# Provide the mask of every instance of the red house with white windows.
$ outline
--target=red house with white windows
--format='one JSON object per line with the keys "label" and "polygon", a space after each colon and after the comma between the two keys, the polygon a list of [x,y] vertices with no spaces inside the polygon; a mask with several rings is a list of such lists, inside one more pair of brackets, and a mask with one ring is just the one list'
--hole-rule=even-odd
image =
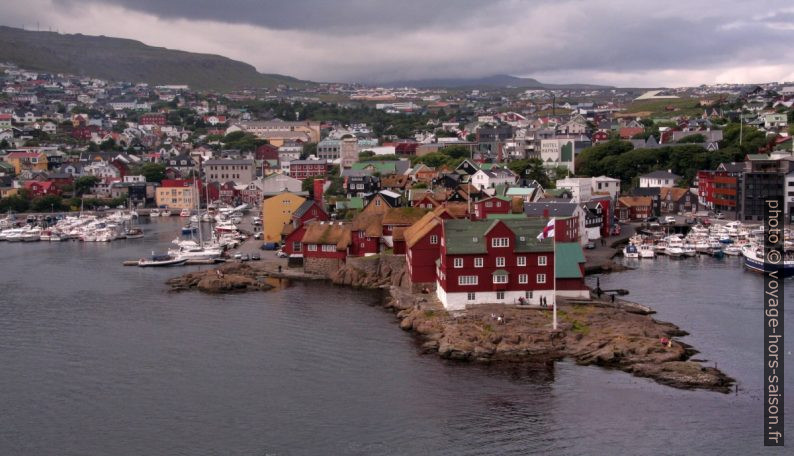
{"label": "red house with white windows", "polygon": [[305,200],[292,215],[291,221],[285,225],[282,231],[282,242],[283,246],[282,250],[291,257],[299,258],[303,256],[302,240],[305,233],[307,224],[312,221],[327,221],[331,218],[315,200]]}
{"label": "red house with white windows", "polygon": [[306,225],[302,240],[302,245],[305,271],[311,273],[326,273],[336,270],[344,264],[351,244],[351,231],[348,223],[340,222],[312,221]]}
{"label": "red house with white windows", "polygon": [[324,176],[328,173],[332,165],[327,160],[321,159],[323,160],[294,160],[290,162],[289,175],[294,178],[301,180],[311,177]]}
{"label": "red house with white windows", "polygon": [[31,197],[37,197],[49,195],[59,195],[61,192],[59,188],[51,181],[26,181],[23,188],[30,192]]}
{"label": "red house with white windows", "polygon": [[150,113],[146,114],[140,115],[139,122],[142,125],[155,125],[162,126],[166,125],[167,119],[165,114],[159,113]]}
{"label": "red house with white windows", "polygon": [[473,220],[479,220],[488,218],[488,215],[495,214],[507,214],[511,212],[511,202],[509,198],[495,197],[489,197],[473,203]]}
{"label": "red house with white windows", "polygon": [[448,310],[463,310],[468,305],[491,303],[539,303],[542,296],[552,301],[554,266],[552,238],[542,242],[536,238],[547,223],[541,220],[518,219],[498,220],[479,221],[447,220],[442,225],[442,241],[440,251],[440,260],[436,269],[436,295]]}

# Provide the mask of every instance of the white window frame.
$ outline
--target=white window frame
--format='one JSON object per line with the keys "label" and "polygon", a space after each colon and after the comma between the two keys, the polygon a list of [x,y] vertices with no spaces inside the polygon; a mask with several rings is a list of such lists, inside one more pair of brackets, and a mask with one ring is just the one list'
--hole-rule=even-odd
{"label": "white window frame", "polygon": [[468,301],[472,301],[476,299],[476,294],[473,292],[468,292],[467,295],[467,299]]}
{"label": "white window frame", "polygon": [[317,244],[307,244],[307,251],[313,251],[311,252],[317,251]]}
{"label": "white window frame", "polygon": [[431,235],[429,239],[430,244],[434,245],[438,244],[438,236],[436,235]]}
{"label": "white window frame", "polygon": [[521,284],[527,284],[528,282],[528,274],[519,274],[518,277],[518,283]]}
{"label": "white window frame", "polygon": [[538,266],[545,266],[548,264],[546,255],[542,255],[538,257]]}
{"label": "white window frame", "polygon": [[518,256],[517,259],[517,263],[516,263],[518,267],[525,267],[527,263],[526,262],[526,256]]}
{"label": "white window frame", "polygon": [[507,284],[508,282],[508,277],[507,275],[499,274],[494,274],[492,278],[493,283],[496,284]]}
{"label": "white window frame", "polygon": [[484,267],[484,258],[480,257],[476,257],[474,260],[474,267],[476,268],[480,268]]}
{"label": "white window frame", "polygon": [[501,238],[492,238],[492,247],[509,247],[509,238],[503,237],[499,237]]}
{"label": "white window frame", "polygon": [[496,267],[505,267],[506,263],[506,258],[504,257],[497,257],[496,260]]}
{"label": "white window frame", "polygon": [[325,252],[335,252],[336,250],[336,246],[332,244],[322,244],[322,251]]}
{"label": "white window frame", "polygon": [[499,300],[504,300],[505,298],[505,292],[503,291],[497,291],[496,294],[496,299]]}
{"label": "white window frame", "polygon": [[541,284],[545,284],[546,282],[546,274],[536,274],[536,283]]}
{"label": "white window frame", "polygon": [[474,286],[478,285],[478,276],[474,275],[460,275],[462,276],[458,276],[458,285],[461,286]]}

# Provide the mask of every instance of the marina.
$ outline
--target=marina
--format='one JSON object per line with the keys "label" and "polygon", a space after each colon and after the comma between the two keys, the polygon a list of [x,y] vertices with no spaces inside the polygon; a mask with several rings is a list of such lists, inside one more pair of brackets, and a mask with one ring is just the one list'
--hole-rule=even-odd
{"label": "marina", "polygon": [[[686,233],[669,233],[663,229],[641,229],[633,236],[629,238],[628,243],[622,250],[622,256],[630,260],[658,258],[664,256],[674,259],[684,260],[699,255],[705,255],[720,259],[726,257],[742,257],[740,265],[749,271],[764,272],[763,238],[764,230],[758,225],[746,225],[739,222],[728,222],[709,226],[695,225]],[[783,261],[783,273],[786,278],[794,275],[794,237],[794,233],[786,228]]]}

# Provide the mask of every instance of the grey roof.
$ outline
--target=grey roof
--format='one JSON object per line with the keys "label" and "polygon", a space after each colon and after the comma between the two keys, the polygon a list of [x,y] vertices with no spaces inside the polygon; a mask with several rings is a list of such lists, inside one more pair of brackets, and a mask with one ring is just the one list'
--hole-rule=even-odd
{"label": "grey roof", "polygon": [[739,173],[743,172],[744,168],[744,163],[740,162],[739,163],[735,162],[727,163],[728,162],[719,164],[718,169],[723,170],[727,172],[734,173]]}
{"label": "grey roof", "polygon": [[294,217],[301,217],[313,206],[315,202],[313,199],[305,200],[293,214]]}
{"label": "grey roof", "polygon": [[524,204],[524,212],[528,217],[537,216],[545,216],[547,210],[550,217],[568,217],[573,216],[578,207],[578,203],[560,202],[533,202]]}
{"label": "grey roof", "polygon": [[668,179],[680,179],[681,177],[669,171],[663,170],[658,170],[638,177],[643,178]]}
{"label": "grey roof", "polygon": [[639,187],[632,190],[632,196],[659,196],[661,191],[659,187]]}
{"label": "grey roof", "polygon": [[251,159],[212,159],[204,162],[203,165],[245,165],[254,166],[255,161]]}

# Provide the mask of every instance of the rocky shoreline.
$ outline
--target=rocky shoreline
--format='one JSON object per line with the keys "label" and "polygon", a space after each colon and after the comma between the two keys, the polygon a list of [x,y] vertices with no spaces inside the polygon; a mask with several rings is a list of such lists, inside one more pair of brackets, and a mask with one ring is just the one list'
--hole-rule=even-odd
{"label": "rocky shoreline", "polygon": [[[404,268],[404,258],[391,256],[379,256],[349,262],[326,278],[335,284],[363,288],[379,288],[389,290],[382,305],[396,312],[401,329],[415,333],[421,340],[423,350],[443,358],[470,362],[495,363],[543,362],[569,358],[582,365],[594,365],[617,369],[673,387],[687,389],[706,389],[726,393],[732,390],[734,380],[715,368],[707,367],[689,359],[698,352],[688,345],[674,339],[688,334],[672,323],[661,322],[632,308],[625,308],[603,301],[560,301],[558,309],[558,331],[551,331],[551,310],[499,305],[484,305],[455,314],[445,311],[433,294],[411,292]],[[171,279],[167,283],[176,291],[196,289],[208,293],[221,293],[271,289],[265,280],[271,277],[297,279],[324,279],[319,276],[295,272],[277,273],[266,265],[228,264],[219,268],[195,272]],[[670,339],[669,345],[661,342]]]}

